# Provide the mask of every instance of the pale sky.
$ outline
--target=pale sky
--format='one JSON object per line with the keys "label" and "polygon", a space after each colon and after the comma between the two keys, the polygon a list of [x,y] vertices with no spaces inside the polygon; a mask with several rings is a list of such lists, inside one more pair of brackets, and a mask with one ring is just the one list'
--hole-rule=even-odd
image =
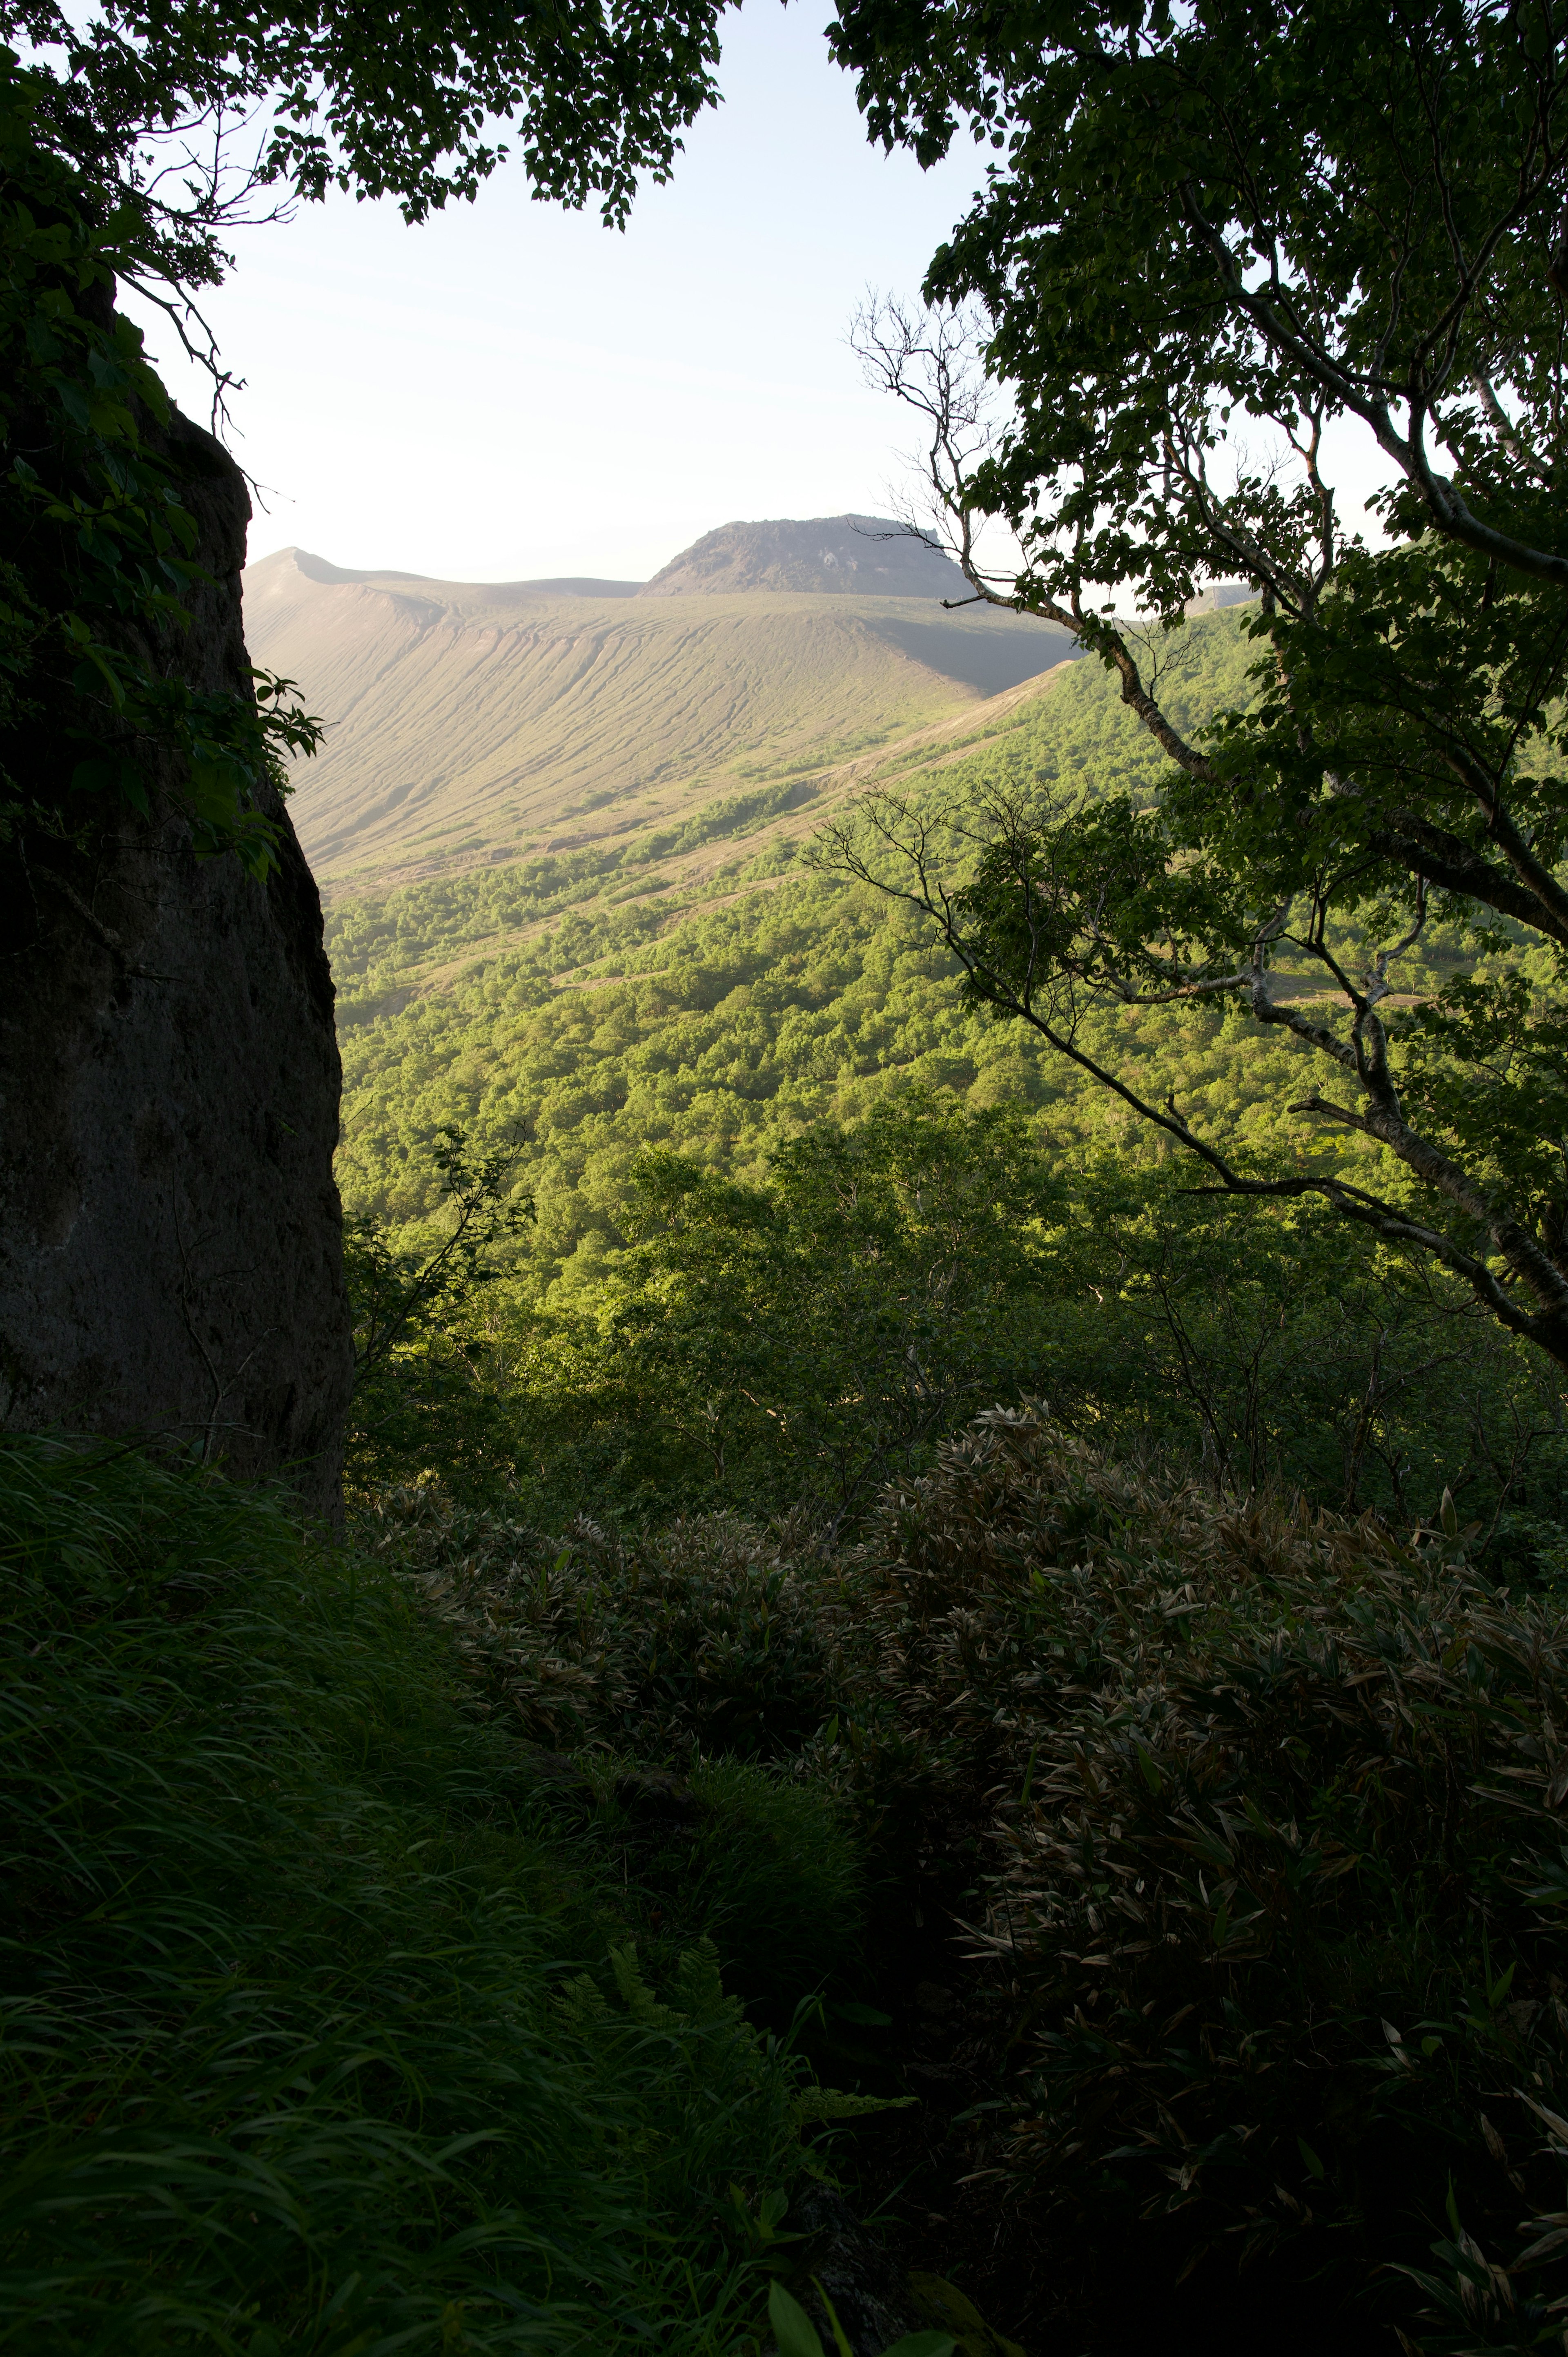
{"label": "pale sky", "polygon": [[[392,207],[338,199],[236,236],[237,270],[207,306],[228,362],[247,382],[234,402],[235,453],[266,494],[250,532],[252,557],[295,544],[348,567],[397,567],[462,581],[580,574],[642,579],[704,532],[729,520],[881,511],[911,434],[896,404],[865,389],[844,334],[868,283],[912,297],[929,261],[983,178],[983,157],[971,147],[931,172],[869,147],[847,78],[831,64],[811,1],[754,0],[725,21],[724,104],[693,125],[671,186],[643,191],[625,235],[532,199],[521,168],[503,167],[477,199],[410,230]],[[205,421],[209,396],[158,315],[143,312],[150,348],[180,404]]]}

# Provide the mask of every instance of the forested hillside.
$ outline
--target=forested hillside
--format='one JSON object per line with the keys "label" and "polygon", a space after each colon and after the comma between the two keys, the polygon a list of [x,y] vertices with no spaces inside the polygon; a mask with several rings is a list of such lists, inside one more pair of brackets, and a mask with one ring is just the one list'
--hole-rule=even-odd
{"label": "forested hillside", "polygon": [[[903,1078],[952,1090],[975,1105],[1016,1099],[1043,1115],[1062,1146],[1118,1139],[1122,1124],[1026,1039],[962,1007],[949,960],[912,912],[811,870],[811,834],[849,792],[892,780],[956,808],[974,788],[1055,782],[1063,792],[1155,791],[1162,759],[1099,665],[1058,668],[959,749],[921,747],[825,786],[790,785],[711,803],[683,827],[595,852],[529,859],[336,902],[328,920],[347,1070],[341,1179],[349,1207],[402,1225],[435,1203],[424,1150],[441,1122],[459,1121],[487,1138],[526,1125],[542,1212],[534,1246],[544,1276],[585,1246],[589,1256],[614,1243],[630,1158],[649,1141],[686,1152],[710,1169],[760,1172],[768,1148],[822,1115],[852,1120]],[[1220,1019],[1156,1016],[1133,1028],[1133,1052],[1158,1057],[1176,1080],[1274,1141],[1294,1134],[1272,1107],[1292,1057],[1283,1048],[1264,1081],[1228,1049]],[[1189,719],[1244,695],[1248,652],[1230,615],[1193,620],[1164,648],[1172,708]],[[685,888],[664,872],[702,846],[711,871]]]}
{"label": "forested hillside", "polygon": [[[1491,1521],[1494,1544],[1537,1551],[1559,1501],[1562,1405],[1531,1355],[1478,1320],[1468,1297],[1301,1207],[1219,1208],[1193,1194],[1190,1162],[1027,1030],[966,1004],[953,963],[919,911],[814,866],[811,832],[850,792],[841,780],[781,813],[764,798],[711,806],[697,830],[710,871],[685,886],[663,873],[691,837],[473,871],[338,904],[330,920],[347,1080],[340,1176],[355,1232],[382,1255],[382,1301],[452,1233],[454,1132],[460,1171],[491,1157],[484,1284],[427,1304],[360,1398],[363,1478],[440,1464],[484,1491],[521,1482],[540,1515],[663,1513],[703,1502],[781,1512],[803,1500],[836,1525],[980,1408],[1026,1394],[1228,1480],[1298,1484],[1316,1499],[1428,1512],[1447,1485]],[[1369,1168],[1369,1144],[1300,1114],[1305,1050],[1212,1006],[1090,1014],[1079,1037],[1157,1103],[1167,1095],[1265,1171]],[[857,782],[894,782],[940,817],[1010,790],[1092,805],[1115,789],[1154,798],[1162,758],[1098,663],[1059,667],[952,757],[895,759]],[[1247,695],[1248,646],[1232,614],[1195,619],[1157,646],[1166,705],[1187,727]],[[1442,977],[1447,937],[1441,929],[1402,977],[1412,997]]]}

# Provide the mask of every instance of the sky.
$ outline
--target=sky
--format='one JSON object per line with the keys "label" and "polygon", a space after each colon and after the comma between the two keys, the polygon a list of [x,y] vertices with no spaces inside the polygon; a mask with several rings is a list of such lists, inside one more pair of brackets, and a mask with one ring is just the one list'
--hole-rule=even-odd
{"label": "sky", "polygon": [[[246,383],[233,402],[233,451],[261,489],[250,543],[252,558],[295,544],[349,568],[394,567],[459,581],[578,575],[644,579],[703,533],[727,521],[884,511],[911,436],[897,404],[865,387],[844,336],[868,285],[908,297],[983,176],[980,154],[968,146],[929,173],[868,145],[849,81],[831,62],[810,1],[757,0],[725,20],[722,104],[691,128],[671,184],[642,191],[625,233],[532,199],[521,167],[503,166],[477,199],[412,229],[392,206],[339,198],[233,236],[236,270],[203,304],[229,365]],[[180,405],[205,421],[210,390],[182,358],[168,323],[144,310],[149,348]]]}

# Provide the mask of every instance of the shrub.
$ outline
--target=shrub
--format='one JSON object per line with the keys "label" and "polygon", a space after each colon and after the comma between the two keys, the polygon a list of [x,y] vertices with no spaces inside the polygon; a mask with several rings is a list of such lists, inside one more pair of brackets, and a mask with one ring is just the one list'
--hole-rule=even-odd
{"label": "shrub", "polygon": [[1536,2122],[1508,2089],[1560,2105],[1568,2071],[1562,1940],[1568,1768],[1568,1617],[1553,1604],[1497,1591],[1469,1570],[1455,1523],[1400,1542],[1372,1517],[1350,1523],[1273,1501],[1236,1502],[1110,1465],[1036,1415],[996,1412],[947,1450],[936,1473],[886,1500],[855,1568],[868,1648],[866,1714],[917,1738],[944,1781],[992,1798],[995,1860],[980,1946],[1013,1984],[1024,2020],[1015,2115],[997,2164],[1068,2212],[1180,2216],[1190,2260],[1219,2243],[1246,2258],[1296,2244],[1301,2265],[1415,2260],[1451,2200],[1480,2239],[1509,2238],[1530,2180]]}
{"label": "shrub", "polygon": [[[734,1516],[682,1521],[630,1544],[580,1520],[560,1542],[496,1514],[467,1511],[431,1486],[383,1494],[373,1527],[387,1558],[403,1566],[424,1604],[456,1636],[459,1657],[504,1724],[531,1741],[586,1762],[589,1837],[640,1892],[655,1935],[648,1955],[661,1969],[683,1943],[712,1939],[731,1986],[782,2027],[801,1997],[843,1978],[856,1958],[864,1914],[860,1856],[845,1809],[832,1790],[774,1772],[832,1717],[841,1693],[843,1663],[832,1600],[834,1580],[821,1566],[794,1564],[781,1547]],[[675,1780],[628,1771],[632,1756],[676,1770]]]}
{"label": "shrub", "polygon": [[740,1758],[779,1758],[796,1751],[835,1709],[841,1668],[821,1566],[814,1577],[744,1520],[729,1515],[675,1521],[663,1532],[629,1542],[579,1519],[559,1541],[497,1514],[459,1509],[432,1485],[384,1493],[368,1527],[380,1552],[409,1570],[430,1609],[453,1630],[464,1662],[532,1740],[568,1749],[590,1743],[656,1758],[683,1758],[692,1747]]}

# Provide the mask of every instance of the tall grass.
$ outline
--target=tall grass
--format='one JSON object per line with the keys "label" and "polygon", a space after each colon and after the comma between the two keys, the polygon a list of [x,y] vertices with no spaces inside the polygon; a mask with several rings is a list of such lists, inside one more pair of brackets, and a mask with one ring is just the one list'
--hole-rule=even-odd
{"label": "tall grass", "polygon": [[513,1741],[456,1705],[448,1647],[389,1573],[320,1551],[277,1504],[198,1472],[10,1439],[0,1444],[0,1559],[7,1587],[0,1727],[6,1794],[0,1964],[0,2346],[78,2352],[356,2352],[720,2347],[737,2285],[708,2225],[710,2191],[730,2178],[780,2183],[793,2166],[789,2068],[695,1972],[672,2007],[628,2006],[607,1976],[607,2003],[588,2008],[568,1984],[606,1955],[611,1904],[575,1859],[531,1829]]}

